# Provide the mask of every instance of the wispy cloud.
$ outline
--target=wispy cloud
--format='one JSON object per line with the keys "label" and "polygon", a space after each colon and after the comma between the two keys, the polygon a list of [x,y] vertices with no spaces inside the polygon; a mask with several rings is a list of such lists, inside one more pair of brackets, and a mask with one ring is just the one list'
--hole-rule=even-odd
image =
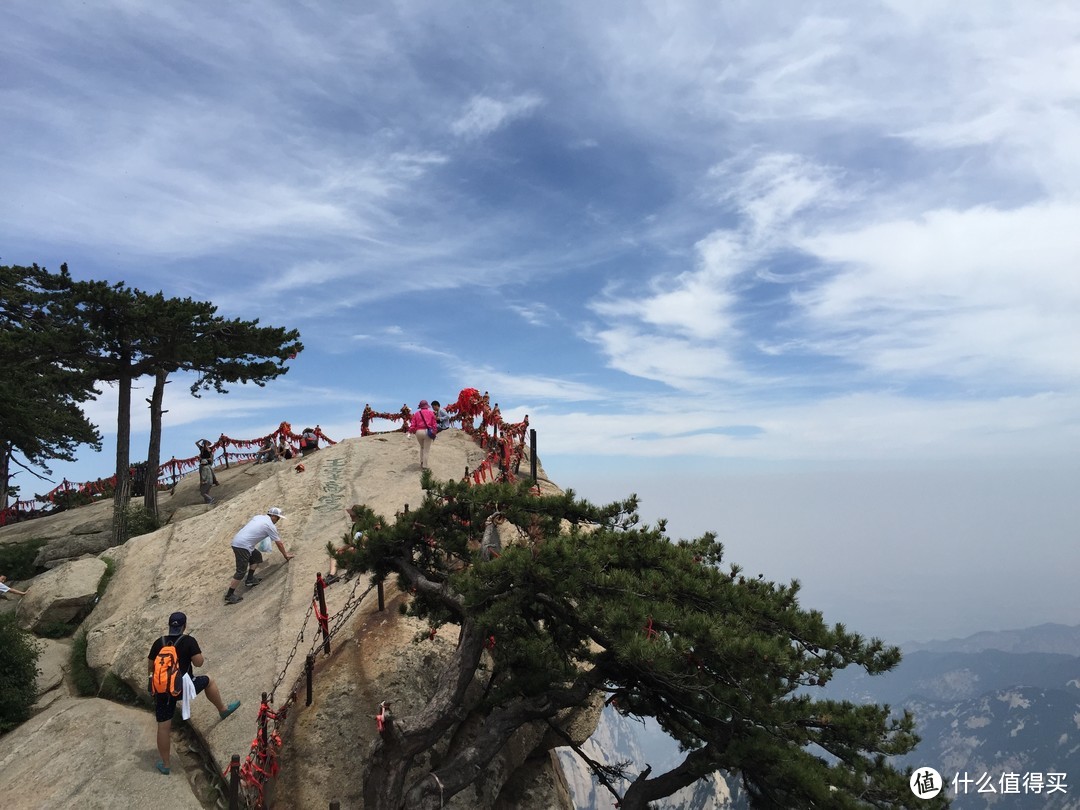
{"label": "wispy cloud", "polygon": [[460,117],[453,121],[450,128],[455,135],[468,139],[477,139],[492,133],[516,119],[524,117],[530,114],[543,103],[542,98],[534,94],[522,94],[503,99],[498,99],[483,95],[472,96]]}
{"label": "wispy cloud", "polygon": [[[1074,267],[1080,206],[1080,7],[1069,0],[967,4],[909,0],[838,4],[553,2],[545,5],[385,4],[360,9],[265,0],[261,5],[59,1],[0,4],[0,178],[0,240],[3,263],[69,263],[73,273],[216,302],[224,315],[299,328],[306,347],[285,377],[264,388],[192,400],[179,379],[170,388],[164,452],[187,455],[195,438],[227,431],[251,438],[284,420],[321,425],[337,438],[358,433],[362,404],[385,410],[438,391],[448,401],[464,386],[487,388],[506,414],[529,417],[542,434],[545,462],[581,460],[583,476],[663,477],[676,468],[707,484],[721,468],[962,466],[1057,469],[1080,458],[1080,278]],[[1059,520],[1059,536],[1032,537],[1040,515],[1016,516],[1028,544],[1060,554],[1073,521]],[[108,387],[89,409],[110,443],[115,417]],[[86,480],[108,471],[109,447],[68,475]],[[855,560],[848,545],[825,538],[814,556]],[[820,491],[821,511],[848,514],[859,504]],[[675,486],[663,512],[685,514],[687,493]],[[805,545],[769,540],[785,560]],[[778,525],[767,505],[748,522]]]}
{"label": "wispy cloud", "polygon": [[883,221],[847,232],[824,232],[802,241],[802,248],[838,270],[813,290],[799,296],[799,302],[820,333],[836,339],[831,349],[885,373],[987,380],[991,388],[996,375],[1007,375],[1012,386],[1024,379],[1031,384],[1073,385],[1080,365],[1076,352],[1061,351],[1063,346],[1080,345],[1080,328],[1074,316],[1080,309],[1080,280],[1071,261],[1080,249],[1080,238],[1068,224],[1077,221],[1080,209],[1071,204],[1040,204],[1009,211],[981,207],[964,211],[930,211],[918,220]]}

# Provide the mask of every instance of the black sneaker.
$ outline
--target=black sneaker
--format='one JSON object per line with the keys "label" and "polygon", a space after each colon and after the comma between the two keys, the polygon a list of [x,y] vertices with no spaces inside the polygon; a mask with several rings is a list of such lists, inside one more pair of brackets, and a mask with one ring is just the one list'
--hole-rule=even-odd
{"label": "black sneaker", "polygon": [[243,600],[243,596],[235,594],[225,595],[224,601],[226,605],[236,604]]}
{"label": "black sneaker", "polygon": [[338,582],[340,578],[336,575],[328,575],[324,580],[325,585],[328,586]]}
{"label": "black sneaker", "polygon": [[259,584],[263,579],[259,577],[248,577],[245,581],[245,585],[248,587],[254,587]]}

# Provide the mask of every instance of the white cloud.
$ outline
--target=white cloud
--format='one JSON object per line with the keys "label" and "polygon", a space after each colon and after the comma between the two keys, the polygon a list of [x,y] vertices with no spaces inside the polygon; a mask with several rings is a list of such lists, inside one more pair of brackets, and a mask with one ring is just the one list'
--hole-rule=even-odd
{"label": "white cloud", "polygon": [[847,231],[831,230],[800,240],[799,246],[829,266],[830,274],[819,286],[796,296],[819,333],[837,342],[828,350],[880,371],[971,379],[1006,374],[1074,387],[1080,367],[1080,352],[1062,350],[1064,346],[1080,346],[1080,279],[1073,258],[1080,253],[1080,236],[1072,226],[1080,217],[1080,206],[1049,202],[1007,211],[983,207],[963,211],[933,210],[916,220],[879,221]]}
{"label": "white cloud", "polygon": [[[165,388],[163,427],[166,432],[202,422],[223,426],[241,421],[258,421],[264,431],[271,421],[275,427],[281,420],[283,414],[314,401],[332,402],[348,396],[338,389],[320,388],[296,384],[286,378],[276,380],[263,387],[252,384],[227,385],[228,393],[204,392],[198,397],[191,396],[188,390],[194,378],[190,374],[174,373]],[[114,442],[117,420],[118,390],[115,384],[103,384],[101,395],[84,405],[83,410],[89,420],[98,426],[102,434]],[[143,406],[153,387],[153,379],[144,377],[132,382],[132,437],[144,436],[149,434],[149,409]],[[139,449],[132,452],[133,458],[143,451]]]}
{"label": "white cloud", "polygon": [[623,328],[615,326],[594,332],[592,339],[602,350],[610,367],[635,377],[655,380],[677,389],[688,390],[701,390],[733,375],[742,375],[740,370],[722,346],[699,344],[676,337],[650,334],[631,327]]}
{"label": "white cloud", "polygon": [[[593,385],[572,380],[541,375],[523,375],[503,372],[489,367],[481,367],[459,364],[460,378],[468,380],[485,380],[484,385],[497,392],[496,400],[501,398],[505,401],[514,399],[539,401],[544,403],[559,402],[583,402],[603,400],[607,395],[603,390]],[[527,411],[527,406],[519,406],[519,410],[523,408]]]}
{"label": "white cloud", "polygon": [[1040,395],[971,401],[959,398],[926,401],[894,394],[856,394],[823,398],[813,404],[745,402],[720,394],[702,397],[623,398],[609,395],[610,408],[603,414],[604,430],[596,432],[596,416],[588,412],[559,413],[550,408],[536,410],[536,425],[543,425],[544,443],[552,452],[604,456],[657,457],[696,456],[716,462],[735,459],[784,462],[809,461],[832,463],[869,460],[891,464],[923,460],[983,459],[991,463],[1008,457],[1072,458],[1068,448],[1080,439],[1080,427],[1073,412],[1073,398],[1063,395]]}
{"label": "white cloud", "polygon": [[717,202],[739,213],[733,227],[716,229],[694,244],[694,268],[675,275],[656,275],[641,288],[630,291],[630,285],[614,284],[605,297],[590,302],[590,308],[608,324],[590,332],[612,367],[631,375],[656,380],[676,388],[700,390],[721,382],[746,381],[749,375],[734,357],[740,343],[750,338],[739,325],[742,277],[763,267],[775,250],[790,247],[799,217],[811,206],[825,207],[842,199],[829,171],[804,158],[784,153],[747,154],[712,167],[706,180]]}
{"label": "white cloud", "polygon": [[522,94],[503,100],[481,95],[472,96],[462,115],[453,122],[450,128],[454,135],[467,139],[478,139],[495,131],[512,121],[530,114],[543,103],[543,98],[534,94]]}
{"label": "white cloud", "polygon": [[850,204],[857,191],[853,189],[841,190],[836,172],[805,157],[790,153],[762,153],[757,149],[713,166],[709,174],[718,202],[729,204],[744,217],[745,241],[760,250],[774,244],[779,237],[790,239],[790,229],[798,229],[798,217],[811,208],[818,218],[831,209]]}

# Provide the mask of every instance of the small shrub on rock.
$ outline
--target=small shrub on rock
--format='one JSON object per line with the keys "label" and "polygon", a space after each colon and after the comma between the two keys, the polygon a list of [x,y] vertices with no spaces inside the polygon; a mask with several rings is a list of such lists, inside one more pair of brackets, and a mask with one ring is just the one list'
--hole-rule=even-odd
{"label": "small shrub on rock", "polygon": [[34,565],[39,549],[47,543],[45,539],[36,538],[28,540],[0,545],[0,569],[11,581],[28,580],[45,570]]}
{"label": "small shrub on rock", "polygon": [[0,657],[0,733],[10,730],[30,717],[37,695],[36,680],[38,672],[37,662],[41,652],[32,635],[18,626],[13,615],[0,615],[0,649],[3,653]]}
{"label": "small shrub on rock", "polygon": [[40,637],[44,638],[57,639],[70,637],[78,628],[78,624],[61,621],[52,621],[41,624],[36,627],[36,634]]}
{"label": "small shrub on rock", "polygon": [[125,511],[125,540],[157,530],[163,525],[159,517],[137,504],[129,504]]}
{"label": "small shrub on rock", "polygon": [[115,562],[113,558],[108,556],[101,556],[100,559],[106,564],[106,569],[99,581],[96,592],[98,602],[103,598],[109,583],[115,572]]}
{"label": "small shrub on rock", "polygon": [[98,692],[98,682],[86,659],[87,639],[85,631],[81,631],[75,636],[71,651],[69,674],[73,688],[79,696],[88,697],[96,696]]}

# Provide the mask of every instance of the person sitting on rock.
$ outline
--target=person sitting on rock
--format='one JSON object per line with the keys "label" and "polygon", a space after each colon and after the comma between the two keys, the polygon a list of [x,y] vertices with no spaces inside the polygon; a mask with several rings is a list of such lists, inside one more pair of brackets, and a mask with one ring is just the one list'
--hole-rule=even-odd
{"label": "person sitting on rock", "polygon": [[318,450],[318,434],[310,428],[305,428],[301,436],[300,445],[301,455],[305,456]]}
{"label": "person sitting on rock", "polygon": [[279,460],[278,451],[273,439],[273,435],[268,435],[264,440],[263,445],[257,453],[255,463],[271,462]]}
{"label": "person sitting on rock", "polygon": [[278,459],[291,460],[294,456],[293,450],[289,444],[288,440],[284,434],[279,436],[278,451]]}
{"label": "person sitting on rock", "polygon": [[431,401],[431,407],[436,417],[436,424],[437,432],[441,432],[450,428],[450,414],[443,408],[438,400]]}

